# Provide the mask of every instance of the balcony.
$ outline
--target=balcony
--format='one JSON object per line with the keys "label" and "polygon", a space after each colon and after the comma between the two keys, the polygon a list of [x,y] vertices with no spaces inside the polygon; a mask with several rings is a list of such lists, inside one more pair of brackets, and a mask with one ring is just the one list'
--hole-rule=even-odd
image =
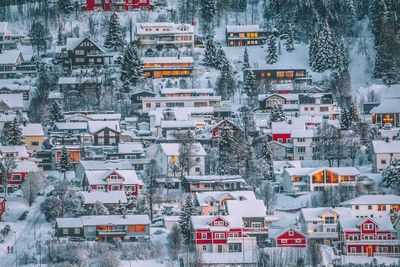
{"label": "balcony", "polygon": [[345,243],[347,245],[352,245],[365,244],[388,245],[400,245],[400,240],[398,239],[394,239],[396,240],[346,240]]}
{"label": "balcony", "polygon": [[243,230],[244,233],[259,234],[267,234],[268,232],[268,228],[266,227],[260,227],[262,228],[254,227],[244,227]]}
{"label": "balcony", "polygon": [[117,229],[113,230],[97,230],[97,235],[102,236],[115,236],[126,235],[127,231],[124,229]]}
{"label": "balcony", "polygon": [[329,239],[338,239],[338,233],[334,232],[314,232],[312,233],[308,233],[309,238],[320,239],[328,238]]}
{"label": "balcony", "polygon": [[243,237],[227,237],[227,243],[239,243],[243,244],[246,243],[250,243],[257,244],[257,242],[256,237],[245,236]]}

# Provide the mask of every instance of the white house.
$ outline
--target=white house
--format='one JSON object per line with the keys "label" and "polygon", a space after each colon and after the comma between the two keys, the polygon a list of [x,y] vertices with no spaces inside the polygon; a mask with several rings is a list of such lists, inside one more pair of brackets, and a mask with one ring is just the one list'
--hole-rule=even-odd
{"label": "white house", "polygon": [[351,218],[352,216],[351,209],[343,207],[338,207],[334,208],[328,207],[320,207],[316,208],[302,208],[299,218],[299,222],[301,226],[301,231],[305,234],[307,234],[309,238],[321,241],[324,243],[329,244],[334,240],[336,240],[339,238],[338,229],[338,223],[340,218]]}
{"label": "white house", "polygon": [[303,116],[303,115],[307,115],[313,117],[321,117],[324,119],[336,120],[340,114],[340,109],[337,105],[333,100],[333,95],[329,93],[317,93],[313,94],[299,94],[299,114]]}
{"label": "white house", "polygon": [[357,218],[371,217],[372,218],[381,217],[385,217],[389,216],[392,212],[396,212],[400,210],[400,197],[395,195],[362,195],[364,196],[357,197],[353,199],[340,203],[340,206],[350,208],[354,216]]}
{"label": "white house", "polygon": [[356,168],[352,167],[320,167],[318,168],[286,168],[283,177],[282,185],[285,192],[293,194],[301,194],[306,193],[312,191],[321,191],[325,188],[333,186],[355,186],[359,176],[360,172]]}
{"label": "white house", "polygon": [[[179,153],[180,143],[163,143],[159,144],[155,154],[155,158],[157,165],[160,169],[160,174],[176,177],[179,176]],[[192,166],[189,171],[189,175],[205,175],[205,159],[206,153],[204,149],[200,143],[194,143],[192,151]],[[186,171],[184,175],[187,175]]]}
{"label": "white house", "polygon": [[143,113],[147,113],[152,110],[160,109],[173,108],[178,108],[189,107],[194,108],[211,107],[215,107],[220,106],[221,98],[220,96],[176,96],[172,97],[143,97],[142,99]]}
{"label": "white house", "polygon": [[400,140],[391,140],[387,137],[386,140],[376,140],[372,141],[372,150],[373,148],[372,154],[373,152],[372,159],[373,162],[372,167],[374,172],[380,172],[384,170],[391,162],[391,161],[396,159],[400,159]]}

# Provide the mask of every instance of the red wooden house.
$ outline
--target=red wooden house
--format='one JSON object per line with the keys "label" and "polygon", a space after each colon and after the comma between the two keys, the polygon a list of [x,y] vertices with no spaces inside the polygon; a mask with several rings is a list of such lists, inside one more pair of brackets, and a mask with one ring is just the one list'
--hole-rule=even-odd
{"label": "red wooden house", "polygon": [[247,251],[253,248],[257,243],[255,237],[251,237],[243,234],[243,222],[240,217],[228,216],[191,216],[191,226],[193,234],[193,241],[197,250],[204,252],[214,252],[218,253],[237,252]]}
{"label": "red wooden house", "polygon": [[400,256],[400,240],[397,236],[389,217],[372,218],[366,217],[368,218],[342,219],[339,220],[340,226],[340,232],[339,236],[342,246],[342,252],[351,255],[383,256],[393,256],[397,257]]}
{"label": "red wooden house", "polygon": [[85,9],[88,11],[127,11],[137,9],[145,9],[149,10],[152,8],[150,4],[150,0],[86,0],[86,5]]}
{"label": "red wooden house", "polygon": [[4,218],[3,219],[6,209],[6,199],[4,198],[0,198],[0,220],[1,222]]}
{"label": "red wooden house", "polygon": [[306,235],[305,235],[299,231],[291,227],[283,230],[281,229],[269,229],[269,239],[273,239],[272,240],[276,247],[284,247],[303,248],[307,246],[307,239]]}
{"label": "red wooden house", "polygon": [[[39,170],[35,162],[27,160],[21,160],[14,163],[16,163],[16,167],[9,173],[8,177],[8,181],[7,190],[10,191],[14,191],[14,190],[19,188],[30,172],[31,173],[38,172]],[[0,175],[1,179],[3,175]],[[0,185],[0,188],[2,188],[2,185]]]}
{"label": "red wooden house", "polygon": [[142,181],[138,179],[135,170],[122,170],[114,169],[112,170],[101,170],[85,171],[83,182],[83,186],[84,190],[89,191],[107,191],[105,192],[114,191],[119,191],[124,190],[127,195],[135,196],[139,194],[141,189],[143,185]]}

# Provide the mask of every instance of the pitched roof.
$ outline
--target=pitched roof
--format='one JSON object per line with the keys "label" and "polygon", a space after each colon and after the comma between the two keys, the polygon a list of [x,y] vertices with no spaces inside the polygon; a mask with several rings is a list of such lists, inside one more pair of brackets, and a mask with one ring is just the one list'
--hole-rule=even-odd
{"label": "pitched roof", "polygon": [[398,98],[384,98],[379,105],[371,109],[370,114],[377,113],[399,113],[400,111],[400,99]]}
{"label": "pitched roof", "polygon": [[2,102],[6,104],[10,109],[13,108],[23,108],[23,95],[21,94],[0,94],[0,103]]}
{"label": "pitched roof", "polygon": [[60,130],[83,130],[87,129],[88,122],[57,122],[56,124],[55,122],[55,127]]}
{"label": "pitched roof", "polygon": [[369,218],[370,217],[364,218],[345,218],[343,217],[338,219],[341,227],[344,231],[357,231],[359,230],[359,226],[364,222],[368,220],[371,220],[375,222],[378,226],[378,230],[385,231],[394,231],[394,229],[391,221],[389,217]]}
{"label": "pitched roof", "polygon": [[262,31],[262,30],[259,25],[227,25],[226,27],[226,31],[229,33],[233,33],[248,32],[257,32]]}
{"label": "pitched roof", "polygon": [[34,172],[38,172],[39,170],[39,169],[36,163],[32,161],[28,160],[21,160],[23,161],[17,160],[16,162],[15,160],[16,166],[13,170],[13,172],[29,172],[27,173]]}
{"label": "pitched roof", "polygon": [[268,229],[268,237],[272,239],[276,239],[277,238],[281,235],[289,231],[290,230],[292,230],[306,238],[308,237],[306,235],[302,233],[300,229],[297,229],[293,227],[286,227],[288,228],[280,229]]}
{"label": "pitched roof", "polygon": [[179,57],[181,58],[175,57],[142,57],[141,59],[144,64],[159,63],[193,63],[194,61],[192,57]]}
{"label": "pitched roof", "polygon": [[20,56],[22,56],[22,52],[19,50],[6,50],[1,53],[0,54],[0,64],[2,65],[6,65],[15,64]]}
{"label": "pitched roof", "polygon": [[256,199],[255,195],[253,191],[248,190],[246,191],[218,191],[198,192],[196,194],[196,200],[198,201],[199,205],[201,205],[205,203],[211,198],[215,200],[215,201],[219,201],[223,199],[224,197],[228,195],[235,199],[239,199],[242,198],[246,200],[254,200]]}
{"label": "pitched roof", "polygon": [[104,53],[106,53],[103,48],[96,43],[88,37],[85,37],[81,38],[67,38],[66,45],[66,49],[69,50],[73,50],[79,45],[86,39],[87,39],[91,42],[99,49]]}
{"label": "pitched roof", "polygon": [[126,216],[118,215],[96,215],[92,216],[84,216],[77,218],[57,218],[56,221],[58,228],[73,228],[78,227],[80,228],[84,226],[108,225],[122,225],[145,224],[150,224],[150,221],[148,215],[124,215]]}
{"label": "pitched roof", "polygon": [[79,193],[83,196],[84,204],[88,205],[89,204],[95,204],[96,200],[104,204],[116,204],[120,202],[124,204],[125,203],[126,205],[127,201],[125,191],[111,191],[107,192],[101,191],[93,191],[89,192],[85,191],[83,191]]}
{"label": "pitched roof", "polygon": [[8,153],[6,152],[13,153],[18,153],[18,157],[21,158],[28,158],[29,156],[29,155],[25,146],[23,145],[19,145],[21,146],[0,146],[0,152],[3,153]]}
{"label": "pitched roof", "polygon": [[[242,228],[243,226],[243,222],[241,218],[239,217],[232,216],[228,215],[224,216],[220,215],[212,216],[214,215],[200,215],[198,216],[191,216],[191,224],[194,229],[208,229],[212,228],[216,229],[237,228]],[[222,226],[212,226],[211,227],[210,222],[219,217],[230,224],[226,227]]]}
{"label": "pitched roof", "polygon": [[118,146],[118,153],[128,154],[131,153],[143,153],[144,151],[143,146],[141,142],[129,142],[125,143],[119,143]]}
{"label": "pitched roof", "polygon": [[[383,140],[374,140],[372,141],[373,149],[374,153],[378,154],[393,153],[399,153],[400,151],[400,140],[389,140],[389,142],[387,142]],[[400,107],[400,102],[399,105]]]}
{"label": "pitched roof", "polygon": [[226,203],[227,211],[229,215],[234,216],[238,216],[242,218],[257,217],[265,217],[266,215],[266,208],[263,201],[259,200],[255,199],[257,200],[227,200]]}
{"label": "pitched roof", "polygon": [[[160,146],[161,150],[168,156],[178,156],[179,154],[179,150],[180,144],[178,143],[161,143]],[[193,150],[192,152],[194,156],[206,156],[206,153],[204,149],[200,143],[194,143],[193,146]]]}
{"label": "pitched roof", "polygon": [[205,175],[201,176],[185,176],[185,179],[190,182],[213,182],[224,181],[228,181],[245,182],[243,178],[239,175]]}
{"label": "pitched roof", "polygon": [[115,169],[122,170],[133,170],[134,168],[130,162],[126,159],[121,159],[117,160],[104,160],[106,161],[100,160],[81,160],[80,163],[85,170],[111,170]]}
{"label": "pitched roof", "polygon": [[141,180],[138,179],[137,175],[135,170],[85,170],[85,175],[87,179],[89,185],[103,185],[107,184],[106,177],[107,177],[112,174],[115,173],[119,175],[124,178],[123,184],[131,185],[134,184],[143,184]]}
{"label": "pitched roof", "polygon": [[334,207],[336,208],[328,207],[318,207],[316,208],[302,208],[301,210],[301,214],[302,214],[305,221],[318,221],[323,220],[319,217],[325,212],[330,210],[336,213],[341,217],[347,218],[351,218],[352,214],[351,209],[343,207]]}
{"label": "pitched roof", "polygon": [[[181,33],[194,33],[194,29],[193,25],[189,24],[178,24],[167,22],[154,22],[152,23],[137,23],[136,26],[136,30],[137,34],[144,35],[151,35],[156,34],[160,35],[164,34]],[[157,31],[153,30],[149,31],[146,31],[145,28],[149,29],[154,28],[162,28],[169,29],[166,31]]]}
{"label": "pitched roof", "polygon": [[359,170],[354,167],[321,167],[317,168],[286,168],[285,170],[290,176],[297,175],[311,175],[317,172],[324,171],[324,170],[332,172],[339,175],[352,175],[356,176],[360,174]]}
{"label": "pitched roof", "polygon": [[385,204],[399,204],[400,206],[400,196],[392,195],[364,195],[357,197],[347,201],[340,203],[341,206],[356,205],[364,205]]}
{"label": "pitched roof", "polygon": [[88,128],[90,133],[95,133],[105,128],[108,128],[114,131],[120,132],[120,128],[119,121],[88,121]]}
{"label": "pitched roof", "polygon": [[22,136],[44,136],[44,133],[43,128],[41,124],[36,124],[33,123],[29,124],[25,125],[27,126],[22,127]]}

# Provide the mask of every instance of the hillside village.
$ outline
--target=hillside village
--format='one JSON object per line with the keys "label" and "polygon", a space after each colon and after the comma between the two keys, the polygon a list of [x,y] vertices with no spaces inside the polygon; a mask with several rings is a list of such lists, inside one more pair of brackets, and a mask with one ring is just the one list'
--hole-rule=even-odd
{"label": "hillside village", "polygon": [[257,0],[203,0],[3,0],[0,4],[0,266],[94,266],[98,267],[167,266],[232,266],[393,267],[400,264],[400,0],[303,1]]}

